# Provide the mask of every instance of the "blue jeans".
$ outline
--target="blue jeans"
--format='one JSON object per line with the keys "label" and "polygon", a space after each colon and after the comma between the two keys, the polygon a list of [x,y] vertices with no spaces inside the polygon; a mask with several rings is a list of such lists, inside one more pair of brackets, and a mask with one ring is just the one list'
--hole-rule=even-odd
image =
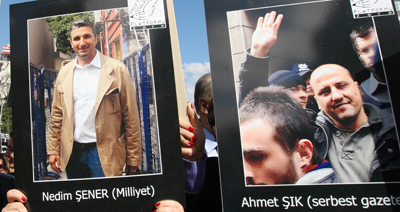
{"label": "blue jeans", "polygon": [[74,142],[72,153],[69,160],[66,170],[68,179],[90,178],[97,177],[105,177],[100,161],[96,145],[96,143],[88,144],[83,144],[76,142]]}

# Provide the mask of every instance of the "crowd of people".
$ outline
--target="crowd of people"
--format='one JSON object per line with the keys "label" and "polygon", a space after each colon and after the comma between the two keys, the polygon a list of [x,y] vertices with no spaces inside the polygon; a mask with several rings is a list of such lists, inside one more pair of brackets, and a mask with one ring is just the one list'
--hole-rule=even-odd
{"label": "crowd of people", "polygon": [[[278,32],[284,16],[271,12],[258,19],[257,27],[252,38],[252,44],[241,67],[240,74],[239,113],[245,175],[247,186],[278,184],[304,184],[339,183],[386,182],[400,180],[400,169],[397,165],[400,161],[399,147],[385,78],[380,66],[375,30],[372,25],[356,26],[349,34],[353,47],[361,62],[372,73],[367,81],[360,84],[354,80],[349,70],[338,64],[322,64],[313,70],[308,67],[306,63],[296,63],[287,70],[275,70],[268,78],[268,73],[269,51],[278,39]],[[187,195],[187,211],[222,211],[219,171],[218,166],[218,150],[211,78],[211,74],[204,74],[195,85],[194,106],[190,102],[187,106],[189,122],[182,118],[179,122],[180,126],[182,154]],[[28,198],[18,190],[11,190],[8,195],[9,203],[3,211],[26,210],[23,204]],[[185,211],[178,202],[171,200],[162,200],[154,204],[154,211]]]}

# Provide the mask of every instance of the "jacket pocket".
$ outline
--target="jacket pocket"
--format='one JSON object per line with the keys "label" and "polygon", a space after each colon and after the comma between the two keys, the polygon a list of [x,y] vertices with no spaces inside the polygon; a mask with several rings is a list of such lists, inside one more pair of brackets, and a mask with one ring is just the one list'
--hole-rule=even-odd
{"label": "jacket pocket", "polygon": [[109,114],[113,114],[120,113],[121,109],[120,100],[120,96],[119,89],[117,88],[113,90],[110,93],[105,95],[103,100],[105,105],[106,113]]}

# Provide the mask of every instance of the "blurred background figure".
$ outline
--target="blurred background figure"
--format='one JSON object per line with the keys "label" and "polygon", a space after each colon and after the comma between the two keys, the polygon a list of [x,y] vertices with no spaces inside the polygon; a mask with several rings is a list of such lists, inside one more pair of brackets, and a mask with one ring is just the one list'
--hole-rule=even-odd
{"label": "blurred background figure", "polygon": [[318,105],[317,104],[314,98],[315,95],[310,83],[310,77],[313,70],[310,69],[306,63],[296,63],[289,69],[292,71],[303,77],[306,83],[306,92],[308,100],[307,103],[307,108],[308,108],[318,113],[319,111]]}
{"label": "blurred background figure", "polygon": [[268,81],[270,85],[281,86],[290,91],[291,96],[301,107],[305,109],[307,105],[307,99],[308,99],[306,91],[306,83],[304,79],[299,75],[298,74],[288,70],[281,70],[272,74],[268,79]]}
{"label": "blurred background figure", "polygon": [[9,168],[8,170],[8,165],[4,155],[2,154],[0,154],[0,173],[8,174]]}
{"label": "blurred background figure", "polygon": [[9,139],[7,147],[7,150],[5,154],[6,159],[9,165],[9,174],[14,175],[14,158],[13,141],[13,131],[12,129],[9,133]]}
{"label": "blurred background figure", "polygon": [[200,77],[195,86],[195,91],[194,96],[196,113],[197,113],[200,119],[201,124],[203,125],[203,129],[205,133],[206,137],[205,149],[208,157],[218,157],[217,144],[216,138],[215,123],[214,112],[213,93],[212,88],[211,73],[207,73]]}
{"label": "blurred background figure", "polygon": [[357,24],[353,26],[350,34],[350,38],[352,42],[353,48],[357,55],[360,61],[363,65],[370,73],[369,78],[361,82],[360,89],[361,87],[363,101],[372,104],[377,107],[387,112],[392,113],[391,104],[383,65],[380,56],[380,49],[378,43],[378,39],[375,28],[371,20],[360,20]]}

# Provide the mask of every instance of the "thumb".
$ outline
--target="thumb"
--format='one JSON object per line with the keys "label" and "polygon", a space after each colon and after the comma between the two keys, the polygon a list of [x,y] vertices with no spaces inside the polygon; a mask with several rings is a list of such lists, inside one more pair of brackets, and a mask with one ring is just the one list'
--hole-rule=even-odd
{"label": "thumb", "polygon": [[18,202],[25,203],[27,200],[26,196],[20,191],[16,189],[12,189],[7,192],[7,201],[10,203],[14,202]]}
{"label": "thumb", "polygon": [[57,165],[58,163],[58,167],[60,170],[61,166],[61,161],[59,156],[57,156],[56,159]]}

